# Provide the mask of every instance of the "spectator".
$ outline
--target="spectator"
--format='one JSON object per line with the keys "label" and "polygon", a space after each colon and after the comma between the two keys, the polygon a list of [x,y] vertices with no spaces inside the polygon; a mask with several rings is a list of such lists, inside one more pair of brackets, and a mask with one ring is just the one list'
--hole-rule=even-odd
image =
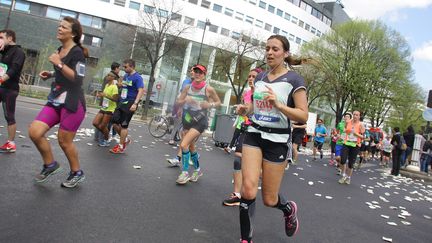
{"label": "spectator", "polygon": [[409,127],[408,125],[407,131],[403,134],[405,141],[407,145],[407,149],[403,152],[402,156],[401,166],[405,166],[405,167],[409,164],[411,164],[411,156],[413,148],[415,137],[415,132],[411,124]]}

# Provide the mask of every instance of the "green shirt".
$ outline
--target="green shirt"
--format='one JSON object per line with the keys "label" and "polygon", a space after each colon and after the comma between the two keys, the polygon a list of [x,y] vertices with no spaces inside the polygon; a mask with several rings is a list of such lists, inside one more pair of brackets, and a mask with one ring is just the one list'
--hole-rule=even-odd
{"label": "green shirt", "polygon": [[113,101],[107,98],[105,98],[107,97],[111,98],[115,95],[119,94],[118,93],[118,89],[117,85],[113,84],[109,85],[106,85],[105,89],[103,90],[103,94],[104,93],[106,97],[103,98],[101,110],[110,112],[114,112],[115,108],[116,110],[117,102],[115,101]]}
{"label": "green shirt", "polygon": [[346,124],[345,121],[341,121],[336,127],[337,131],[338,131],[340,136],[337,142],[336,143],[336,144],[341,145],[345,144],[344,143],[344,139],[346,134],[345,133],[345,128]]}

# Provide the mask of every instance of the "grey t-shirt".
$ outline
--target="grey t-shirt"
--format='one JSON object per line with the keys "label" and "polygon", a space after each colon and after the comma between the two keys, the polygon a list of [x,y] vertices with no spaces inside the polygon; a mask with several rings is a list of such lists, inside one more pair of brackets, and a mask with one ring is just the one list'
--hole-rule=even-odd
{"label": "grey t-shirt", "polygon": [[[271,81],[267,78],[268,72],[263,72],[258,75],[255,80],[255,89],[253,95],[253,105],[254,113],[251,120],[262,127],[275,128],[290,128],[290,121],[286,115],[266,101],[264,99],[268,90],[267,85],[276,93],[278,101],[285,104],[290,107],[295,107],[293,96],[295,92],[301,89],[306,89],[304,79],[294,71],[290,71]],[[282,143],[286,143],[289,138],[289,134],[269,133],[262,131],[250,126],[248,131],[251,132],[261,133],[262,138],[275,142]]]}

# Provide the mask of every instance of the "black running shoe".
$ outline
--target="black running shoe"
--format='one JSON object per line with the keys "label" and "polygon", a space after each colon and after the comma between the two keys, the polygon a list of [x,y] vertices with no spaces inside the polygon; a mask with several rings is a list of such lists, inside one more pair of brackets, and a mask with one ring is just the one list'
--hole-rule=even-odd
{"label": "black running shoe", "polygon": [[62,170],[58,163],[56,162],[55,161],[55,165],[51,167],[46,167],[44,164],[42,171],[35,177],[35,181],[39,183],[45,182],[50,176],[55,174],[61,171]]}
{"label": "black running shoe", "polygon": [[232,193],[229,198],[228,198],[223,201],[223,205],[228,206],[239,206],[240,204],[240,198],[238,197],[233,193]]}
{"label": "black running shoe", "polygon": [[288,203],[291,209],[291,213],[289,215],[284,213],[285,221],[285,227],[286,235],[290,237],[297,233],[297,232],[299,228],[299,222],[297,216],[297,206],[295,202],[293,201],[288,202]]}
{"label": "black running shoe", "polygon": [[62,187],[71,188],[76,187],[80,182],[84,181],[85,177],[83,172],[81,170],[81,174],[79,176],[78,173],[70,172],[68,177],[65,182],[64,181],[61,185]]}

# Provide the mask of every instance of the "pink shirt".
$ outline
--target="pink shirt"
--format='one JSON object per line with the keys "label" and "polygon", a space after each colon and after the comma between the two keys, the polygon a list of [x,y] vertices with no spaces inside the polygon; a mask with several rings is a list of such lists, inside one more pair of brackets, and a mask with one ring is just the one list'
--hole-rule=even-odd
{"label": "pink shirt", "polygon": [[245,104],[252,103],[252,94],[253,94],[251,89],[250,89],[244,94],[243,99],[243,100]]}

